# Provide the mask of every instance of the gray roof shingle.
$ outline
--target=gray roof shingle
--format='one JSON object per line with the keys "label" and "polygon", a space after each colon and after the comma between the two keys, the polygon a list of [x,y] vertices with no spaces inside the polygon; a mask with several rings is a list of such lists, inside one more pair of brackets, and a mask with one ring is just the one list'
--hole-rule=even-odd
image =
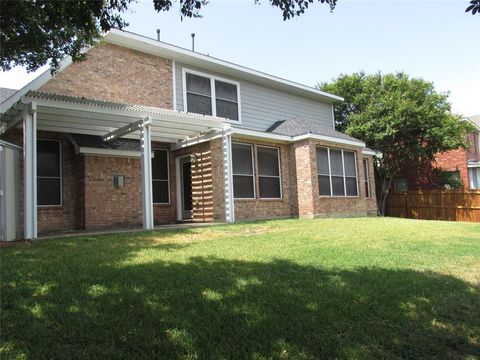
{"label": "gray roof shingle", "polygon": [[340,139],[356,141],[361,141],[357,139],[342,133],[329,128],[324,127],[304,118],[300,117],[294,117],[286,120],[278,121],[276,122],[268,129],[266,131],[274,134],[290,136],[296,136],[308,134],[312,134],[319,135],[328,136]]}
{"label": "gray roof shingle", "polygon": [[7,88],[0,87],[0,104],[2,103],[18,91],[18,90]]}

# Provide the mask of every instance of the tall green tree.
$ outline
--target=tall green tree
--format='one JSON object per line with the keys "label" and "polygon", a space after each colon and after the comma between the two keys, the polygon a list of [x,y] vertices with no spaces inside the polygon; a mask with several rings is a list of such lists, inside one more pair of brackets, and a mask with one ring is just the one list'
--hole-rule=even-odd
{"label": "tall green tree", "polygon": [[[33,71],[50,62],[53,71],[57,70],[61,59],[71,55],[73,62],[83,59],[82,49],[95,44],[100,38],[101,33],[114,28],[121,29],[128,25],[121,16],[136,0],[70,0],[66,1],[48,0],[0,0],[0,68],[5,71],[17,65],[25,66],[28,71]],[[150,0],[154,11],[169,11],[178,2],[181,17],[201,17],[200,9],[207,4],[209,0]],[[316,2],[328,4],[333,11],[337,0],[265,0],[275,7],[280,8],[284,21],[304,13],[312,3]],[[259,4],[262,0],[251,0]]]}
{"label": "tall green tree", "polygon": [[435,91],[433,84],[424,80],[410,77],[403,73],[383,75],[379,73],[370,75],[361,72],[348,75],[341,75],[329,83],[318,84],[319,89],[345,97],[345,102],[335,107],[336,124],[338,129],[365,142],[367,146],[381,152],[382,156],[378,158],[376,165],[378,178],[377,185],[377,196],[380,213],[385,214],[385,203],[394,177],[406,166],[418,166],[433,161],[436,153],[467,146],[467,133],[472,130],[471,125],[460,117],[452,114],[447,94]]}

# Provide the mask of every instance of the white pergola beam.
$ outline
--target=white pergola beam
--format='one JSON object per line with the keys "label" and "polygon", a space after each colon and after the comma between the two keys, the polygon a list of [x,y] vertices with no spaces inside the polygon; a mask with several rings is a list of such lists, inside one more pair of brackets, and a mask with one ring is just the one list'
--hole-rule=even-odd
{"label": "white pergola beam", "polygon": [[24,144],[23,150],[24,154],[24,239],[33,239],[37,238],[37,123],[37,118],[36,105],[33,101],[30,106],[26,107],[23,113],[23,126],[24,134],[23,138]]}
{"label": "white pergola beam", "polygon": [[223,162],[224,160],[224,182],[225,204],[225,218],[228,223],[234,223],[235,221],[234,203],[233,186],[232,158],[231,149],[231,132],[224,130],[222,136]]}
{"label": "white pergola beam", "polygon": [[140,132],[141,154],[141,159],[142,201],[143,223],[144,229],[154,229],[153,206],[153,196],[152,177],[151,154],[152,154],[151,147],[151,137],[150,130],[151,118],[148,117],[142,120],[142,126]]}
{"label": "white pergola beam", "polygon": [[113,141],[123,136],[127,135],[140,129],[143,128],[148,125],[151,125],[151,118],[145,118],[148,120],[142,119],[129,124],[110,132],[102,137],[102,141],[106,142],[111,141]]}

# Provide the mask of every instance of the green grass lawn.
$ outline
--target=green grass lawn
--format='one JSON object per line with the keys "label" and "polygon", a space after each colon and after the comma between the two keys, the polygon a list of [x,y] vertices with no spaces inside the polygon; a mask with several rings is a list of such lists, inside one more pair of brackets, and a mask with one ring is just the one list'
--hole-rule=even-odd
{"label": "green grass lawn", "polygon": [[1,250],[1,334],[0,357],[37,359],[50,358],[75,359],[111,358],[249,359],[480,359],[480,224],[426,221],[386,218],[285,220],[190,229],[93,236],[44,241],[34,244]]}

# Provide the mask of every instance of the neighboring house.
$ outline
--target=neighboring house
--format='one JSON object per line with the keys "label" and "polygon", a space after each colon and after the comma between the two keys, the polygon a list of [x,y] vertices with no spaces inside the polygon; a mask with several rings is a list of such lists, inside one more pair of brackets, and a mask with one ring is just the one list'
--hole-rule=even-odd
{"label": "neighboring house", "polygon": [[468,149],[459,149],[436,155],[436,167],[439,167],[447,171],[458,174],[457,176],[461,179],[466,189],[480,189],[480,115],[467,118],[475,127],[475,131],[474,131],[468,135],[468,141],[469,145]]}
{"label": "neighboring house", "polygon": [[101,44],[90,49],[86,60],[78,63],[63,62],[60,72],[52,77],[49,70],[0,104],[3,126],[1,139],[24,147],[21,159],[19,217],[26,238],[35,238],[39,234],[79,229],[95,229],[140,225],[152,229],[153,225],[183,221],[211,222],[292,217],[311,218],[319,216],[366,216],[377,212],[373,171],[373,153],[363,142],[334,130],[333,108],[342,98],[306,86],[135,34],[114,30],[106,34]]}
{"label": "neighboring house", "polygon": [[432,170],[436,168],[444,171],[454,179],[460,180],[466,189],[480,189],[480,115],[465,118],[474,125],[476,130],[468,135],[468,143],[469,145],[467,149],[458,149],[440,153],[435,156],[435,160],[430,168],[425,167],[420,171],[412,171],[411,169],[403,171],[401,175],[394,180],[394,187],[395,191],[403,191],[415,189],[424,189],[435,188],[442,186],[438,177]]}

